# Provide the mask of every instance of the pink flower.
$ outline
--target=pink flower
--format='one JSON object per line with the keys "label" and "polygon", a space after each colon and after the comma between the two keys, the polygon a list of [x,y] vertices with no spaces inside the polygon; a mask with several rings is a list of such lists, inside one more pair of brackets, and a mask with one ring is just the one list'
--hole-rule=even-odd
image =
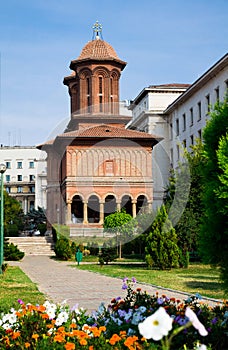
{"label": "pink flower", "polygon": [[185,316],[188,317],[188,318],[192,324],[194,328],[198,330],[198,331],[201,336],[205,336],[209,334],[208,333],[204,326],[199,320],[196,315],[191,309],[192,308],[187,307],[185,312]]}

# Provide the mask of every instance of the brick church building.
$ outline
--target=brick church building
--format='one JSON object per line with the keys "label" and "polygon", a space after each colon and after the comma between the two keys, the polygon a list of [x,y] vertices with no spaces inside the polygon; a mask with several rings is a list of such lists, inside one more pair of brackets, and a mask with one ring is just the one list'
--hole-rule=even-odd
{"label": "brick church building", "polygon": [[78,58],[71,61],[70,66],[72,74],[65,77],[63,82],[68,88],[71,106],[71,118],[65,131],[54,139],[37,147],[47,152],[47,218],[50,224],[61,223],[70,226],[70,231],[73,236],[83,230],[101,230],[105,216],[124,207],[134,218],[143,207],[151,208],[153,197],[152,162],[152,149],[162,138],[147,133],[125,129],[131,117],[120,113],[119,100],[119,80],[126,63],[119,58],[111,45],[103,40],[100,25],[96,22],[93,28],[93,39],[84,46]]}

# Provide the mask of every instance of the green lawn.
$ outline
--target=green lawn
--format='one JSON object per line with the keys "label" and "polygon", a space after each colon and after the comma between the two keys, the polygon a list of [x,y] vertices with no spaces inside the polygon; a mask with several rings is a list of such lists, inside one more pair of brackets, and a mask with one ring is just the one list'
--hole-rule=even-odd
{"label": "green lawn", "polygon": [[219,280],[219,271],[215,268],[211,268],[210,266],[201,264],[190,264],[188,269],[176,269],[160,271],[162,270],[149,270],[143,266],[136,266],[133,264],[125,264],[114,264],[101,266],[96,264],[91,264],[75,266],[82,270],[88,270],[113,277],[117,277],[121,278],[128,277],[135,277],[138,281],[176,290],[178,290],[192,294],[199,293],[203,296],[217,299],[221,299],[225,298],[224,292],[222,291],[221,284]]}
{"label": "green lawn", "polygon": [[18,304],[17,300],[22,299],[25,303],[40,304],[45,301],[45,296],[39,292],[37,286],[21,271],[19,267],[8,267],[6,271],[3,275],[0,275],[0,312],[5,311],[9,311],[11,307],[18,308]]}

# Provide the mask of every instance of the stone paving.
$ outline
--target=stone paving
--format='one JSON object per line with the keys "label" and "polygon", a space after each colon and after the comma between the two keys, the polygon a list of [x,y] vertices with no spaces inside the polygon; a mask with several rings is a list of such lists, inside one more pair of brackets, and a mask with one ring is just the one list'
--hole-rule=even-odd
{"label": "stone paving", "polygon": [[[81,306],[89,312],[98,308],[101,302],[105,302],[105,306],[109,304],[112,298],[119,296],[124,297],[127,291],[122,290],[122,279],[103,276],[99,274],[74,268],[69,266],[77,263],[69,262],[59,262],[47,256],[25,256],[23,260],[19,262],[9,262],[9,265],[19,266],[29,277],[34,282],[37,284],[39,290],[46,295],[48,300],[57,303],[59,303],[65,300],[71,307],[78,303],[80,308]],[[161,288],[146,284],[137,283],[137,287],[143,288],[141,290],[146,290],[149,294],[153,294],[158,291],[159,295],[165,294],[169,297],[175,297],[182,300],[187,298],[188,294],[176,291]],[[209,298],[206,302],[213,303]]]}

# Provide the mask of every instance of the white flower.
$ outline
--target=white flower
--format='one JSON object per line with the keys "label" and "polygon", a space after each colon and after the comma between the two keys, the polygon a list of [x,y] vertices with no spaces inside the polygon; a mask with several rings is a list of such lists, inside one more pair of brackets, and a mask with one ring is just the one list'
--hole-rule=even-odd
{"label": "white flower", "polygon": [[44,301],[46,302],[42,305],[45,306],[46,310],[47,315],[48,313],[49,319],[54,319],[56,315],[57,306],[53,303],[48,302],[50,301]]}
{"label": "white flower", "polygon": [[56,323],[55,324],[56,326],[60,326],[64,323],[67,322],[69,316],[67,312],[63,311],[62,313],[61,311],[56,319]]}
{"label": "white flower", "polygon": [[206,345],[202,344],[197,344],[195,348],[193,349],[198,350],[207,350],[207,349]]}
{"label": "white flower", "polygon": [[160,307],[154,314],[148,317],[142,322],[138,324],[139,331],[142,336],[147,339],[152,339],[157,341],[162,339],[162,337],[168,335],[168,333],[172,328],[172,324],[173,320],[167,313],[163,307]]}
{"label": "white flower", "polygon": [[209,334],[208,333],[204,326],[198,319],[196,315],[191,309],[192,308],[187,307],[185,313],[186,317],[188,317],[194,328],[198,330],[198,331],[201,336],[205,336]]}

